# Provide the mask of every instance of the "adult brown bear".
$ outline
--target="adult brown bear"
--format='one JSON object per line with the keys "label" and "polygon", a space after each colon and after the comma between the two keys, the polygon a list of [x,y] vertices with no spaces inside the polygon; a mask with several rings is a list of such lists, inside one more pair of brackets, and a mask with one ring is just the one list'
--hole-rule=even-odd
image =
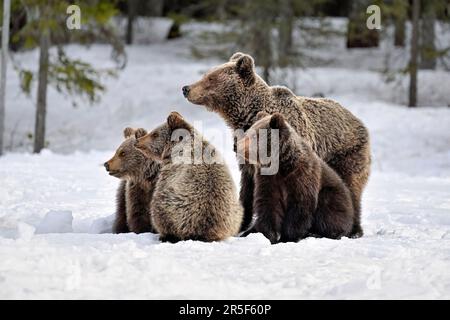
{"label": "adult brown bear", "polygon": [[[209,110],[219,113],[231,128],[247,130],[255,121],[258,112],[264,111],[270,114],[278,112],[285,117],[296,131],[329,166],[335,170],[344,181],[351,192],[355,215],[351,236],[356,237],[362,236],[363,232],[360,222],[361,200],[363,190],[369,177],[371,160],[370,151],[369,134],[363,123],[350,112],[335,101],[328,99],[303,97],[294,95],[288,88],[277,86],[270,86],[260,77],[255,72],[254,61],[251,56],[241,53],[235,53],[228,62],[214,68],[208,72],[196,83],[183,87],[183,94],[192,103],[205,106]],[[254,166],[241,164],[241,182],[240,199],[243,206],[245,216],[241,230],[245,230],[253,218]]]}

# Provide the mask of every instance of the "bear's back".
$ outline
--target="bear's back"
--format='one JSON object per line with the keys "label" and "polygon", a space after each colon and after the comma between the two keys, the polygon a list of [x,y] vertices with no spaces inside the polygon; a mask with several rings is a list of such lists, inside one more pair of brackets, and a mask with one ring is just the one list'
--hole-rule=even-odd
{"label": "bear's back", "polygon": [[278,112],[282,113],[289,123],[302,138],[306,140],[320,157],[326,161],[339,153],[345,153],[345,151],[368,142],[368,134],[367,130],[360,120],[345,108],[335,101],[327,98],[313,98],[294,95],[290,89],[284,87],[276,86],[272,88],[273,103],[265,111],[271,114]]}
{"label": "bear's back", "polygon": [[155,216],[158,221],[163,221],[173,227],[181,238],[189,238],[193,235],[204,235],[205,239],[218,240],[237,234],[242,220],[242,210],[238,201],[234,184],[227,166],[223,163],[215,163],[209,164],[204,163],[200,164],[167,164],[162,167],[152,202],[152,214],[162,215],[161,219]]}
{"label": "bear's back", "polygon": [[[192,202],[195,207],[200,201],[201,198],[202,205],[209,205],[213,206],[218,202],[226,200],[230,193],[234,192],[234,184],[226,164],[216,163],[214,164],[172,164],[164,166],[161,171],[157,187],[159,192],[168,192],[180,198],[179,203],[172,203],[177,207],[187,202]],[[173,200],[177,200],[174,196]]]}

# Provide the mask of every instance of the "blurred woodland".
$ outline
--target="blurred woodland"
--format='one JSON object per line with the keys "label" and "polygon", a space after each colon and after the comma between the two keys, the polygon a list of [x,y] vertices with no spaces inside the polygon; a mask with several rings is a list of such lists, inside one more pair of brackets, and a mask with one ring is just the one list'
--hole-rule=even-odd
{"label": "blurred woodland", "polygon": [[[34,151],[38,152],[45,147],[45,123],[47,86],[53,86],[57,90],[73,96],[81,96],[92,102],[96,102],[105,88],[101,81],[103,76],[113,76],[126,65],[126,45],[134,44],[136,22],[141,18],[162,17],[170,20],[171,25],[165,37],[168,41],[185,36],[181,27],[188,22],[199,21],[221,26],[201,33],[196,44],[192,46],[192,56],[199,58],[219,57],[224,60],[235,51],[245,51],[254,57],[263,77],[268,83],[285,84],[280,79],[288,79],[290,70],[312,64],[326,64],[326,59],[311,53],[310,49],[321,45],[319,39],[331,38],[339,32],[344,33],[346,48],[377,48],[385,32],[392,31],[393,46],[403,49],[408,58],[400,68],[385,68],[385,75],[400,74],[409,76],[409,107],[417,107],[417,75],[420,69],[436,69],[438,65],[445,70],[450,70],[450,43],[437,45],[436,22],[441,23],[446,31],[450,32],[450,0],[421,1],[417,0],[345,0],[341,1],[321,0],[132,0],[123,1],[87,0],[77,2],[81,10],[82,28],[74,32],[66,27],[66,9],[74,2],[50,0],[10,0],[9,50],[2,49],[4,55],[9,54],[14,71],[19,72],[22,90],[29,95],[33,82],[37,82],[36,108],[36,119],[34,135]],[[93,43],[104,43],[110,45],[115,66],[109,69],[100,69],[79,58],[72,58],[66,52],[65,46],[70,42],[88,46]],[[34,71],[23,67],[14,60],[14,52],[39,49],[39,66]],[[366,23],[369,16],[367,9],[370,5],[377,5],[381,10],[381,28],[370,30]],[[328,17],[347,18],[346,31],[336,31]],[[0,122],[4,123],[4,107],[3,102],[0,108]],[[4,0],[0,8],[4,17]]]}

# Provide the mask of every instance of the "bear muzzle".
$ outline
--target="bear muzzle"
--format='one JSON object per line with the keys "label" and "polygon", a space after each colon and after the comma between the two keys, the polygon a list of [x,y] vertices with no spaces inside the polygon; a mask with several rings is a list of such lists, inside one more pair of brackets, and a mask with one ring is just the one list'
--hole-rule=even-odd
{"label": "bear muzzle", "polygon": [[182,89],[183,95],[185,98],[189,98],[188,97],[190,91],[190,87],[188,86],[183,86]]}
{"label": "bear muzzle", "polygon": [[112,176],[119,178],[120,178],[121,174],[120,174],[119,170],[113,170],[110,165],[109,162],[110,161],[108,161],[104,163],[104,166],[109,175]]}

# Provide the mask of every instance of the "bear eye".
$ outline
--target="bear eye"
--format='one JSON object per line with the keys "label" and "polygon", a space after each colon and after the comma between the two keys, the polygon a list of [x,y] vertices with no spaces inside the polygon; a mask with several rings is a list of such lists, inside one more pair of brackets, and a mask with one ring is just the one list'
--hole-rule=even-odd
{"label": "bear eye", "polygon": [[124,157],[125,155],[125,151],[121,151],[119,154],[120,157]]}

